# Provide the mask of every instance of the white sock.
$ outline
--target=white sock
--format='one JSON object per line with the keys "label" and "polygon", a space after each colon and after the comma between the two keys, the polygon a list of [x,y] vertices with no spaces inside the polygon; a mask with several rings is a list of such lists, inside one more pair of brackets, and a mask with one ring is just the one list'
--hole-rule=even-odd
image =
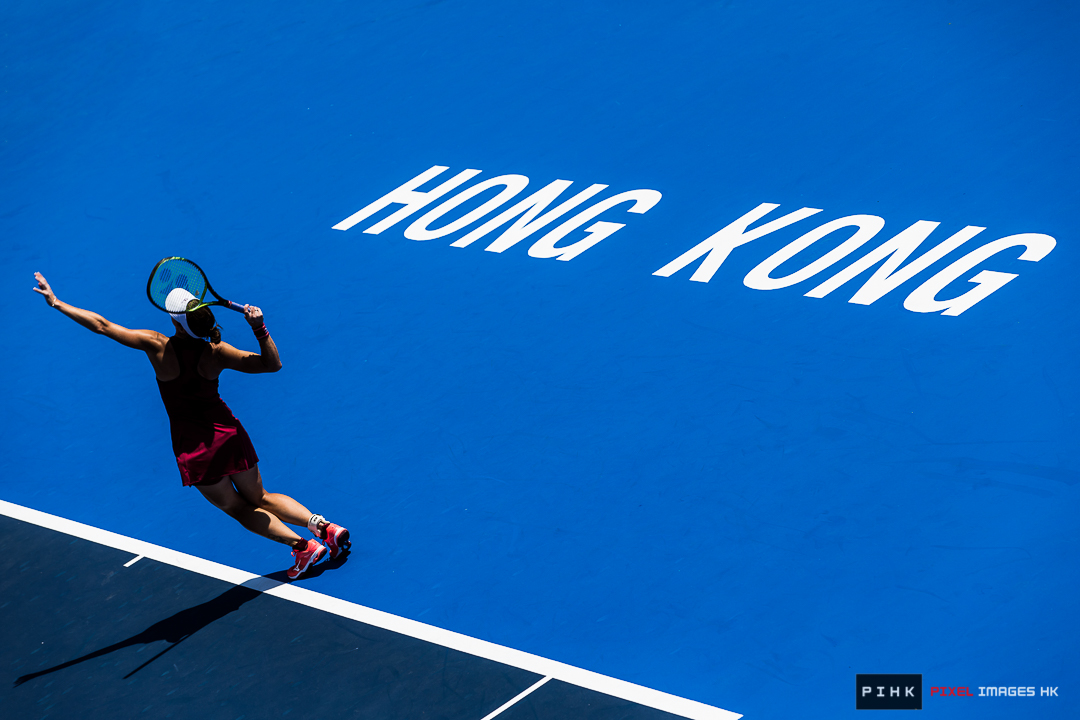
{"label": "white sock", "polygon": [[319,529],[319,525],[326,522],[324,517],[315,513],[307,522],[307,527],[316,537],[321,538],[321,535]]}

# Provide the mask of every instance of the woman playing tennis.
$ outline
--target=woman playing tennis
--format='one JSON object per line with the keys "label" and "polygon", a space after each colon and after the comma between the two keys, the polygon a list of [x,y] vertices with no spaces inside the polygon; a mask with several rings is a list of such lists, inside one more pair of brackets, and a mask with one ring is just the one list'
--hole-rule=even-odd
{"label": "woman playing tennis", "polygon": [[[276,346],[265,327],[261,309],[245,304],[244,314],[261,348],[258,353],[242,351],[221,340],[221,332],[209,307],[204,306],[189,312],[171,313],[175,333],[170,337],[152,330],[133,330],[118,325],[93,312],[77,308],[59,300],[43,275],[35,272],[37,284],[34,290],[45,297],[47,304],[92,331],[146,353],[155,372],[161,396],[170,419],[172,445],[184,486],[194,486],[212,503],[253,532],[291,547],[295,562],[286,574],[294,580],[328,555],[335,558],[350,547],[348,530],[329,522],[286,495],[265,492],[258,466],[258,458],[247,433],[218,394],[218,377],[224,369],[254,374],[279,371],[282,366]],[[195,307],[199,302],[186,289],[178,288],[171,291],[169,307]],[[285,523],[305,527],[325,543],[300,538]]]}

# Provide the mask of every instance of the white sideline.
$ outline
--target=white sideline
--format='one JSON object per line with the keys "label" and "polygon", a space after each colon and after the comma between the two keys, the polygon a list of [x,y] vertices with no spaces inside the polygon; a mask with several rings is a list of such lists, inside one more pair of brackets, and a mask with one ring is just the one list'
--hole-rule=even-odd
{"label": "white sideline", "polygon": [[543,678],[483,718],[483,720],[492,720],[533,692],[538,689],[552,679],[550,676]]}
{"label": "white sideline", "polygon": [[200,558],[94,527],[0,500],[0,514],[35,525],[67,534],[236,585],[241,585],[296,603],[524,670],[694,720],[738,720],[742,715],[513,649],[397,616]]}

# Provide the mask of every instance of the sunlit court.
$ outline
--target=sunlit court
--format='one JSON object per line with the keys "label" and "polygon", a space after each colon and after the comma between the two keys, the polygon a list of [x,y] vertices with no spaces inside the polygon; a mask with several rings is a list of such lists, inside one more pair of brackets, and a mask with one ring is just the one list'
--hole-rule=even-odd
{"label": "sunlit court", "polygon": [[0,8],[0,271],[6,293],[0,430],[0,718],[328,718],[478,720],[767,720],[895,717],[1054,720],[1080,714],[1077,519],[1080,507],[1078,263],[1080,10],[1067,3],[640,2],[508,3],[473,1],[93,3],[13,0]]}

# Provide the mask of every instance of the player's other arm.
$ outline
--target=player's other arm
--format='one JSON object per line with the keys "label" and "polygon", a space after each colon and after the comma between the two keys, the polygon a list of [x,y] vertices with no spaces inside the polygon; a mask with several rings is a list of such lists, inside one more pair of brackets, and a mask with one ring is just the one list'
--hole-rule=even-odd
{"label": "player's other arm", "polygon": [[133,330],[109,321],[98,313],[76,307],[58,299],[47,281],[41,273],[35,273],[38,284],[33,290],[43,296],[49,305],[93,332],[106,336],[128,347],[148,352],[155,350],[164,342],[165,338],[162,334],[151,330]]}
{"label": "player's other arm", "polygon": [[265,328],[263,313],[257,306],[245,305],[245,317],[255,333],[260,346],[260,353],[242,351],[224,342],[214,345],[214,353],[221,367],[251,374],[277,372],[282,366],[276,345]]}

